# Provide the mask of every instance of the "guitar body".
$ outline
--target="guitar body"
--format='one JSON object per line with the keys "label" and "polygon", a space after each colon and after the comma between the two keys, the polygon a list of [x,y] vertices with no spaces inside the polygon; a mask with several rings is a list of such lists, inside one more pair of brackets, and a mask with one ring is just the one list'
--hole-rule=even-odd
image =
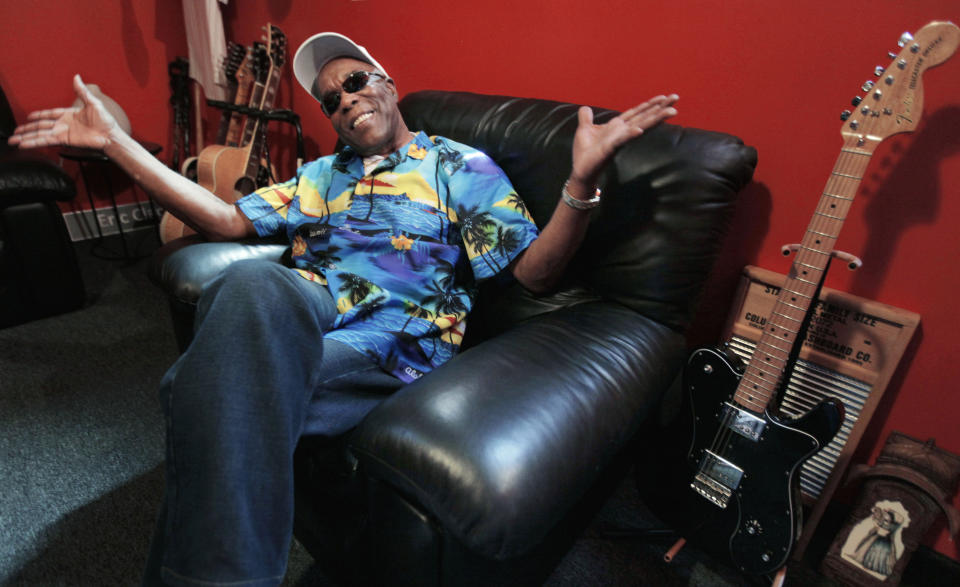
{"label": "guitar body", "polygon": [[[232,147],[224,145],[211,145],[204,148],[196,159],[197,182],[226,202],[231,203],[256,189],[255,179],[244,175],[248,168],[251,147]],[[165,212],[160,221],[160,238],[164,243],[196,232],[174,216]]]}
{"label": "guitar body", "polygon": [[253,191],[256,187],[255,178],[246,175],[251,150],[251,146],[241,147],[232,147],[224,145],[210,145],[202,151],[198,159],[198,182],[223,200],[229,203],[234,202],[242,196]]}
{"label": "guitar body", "polygon": [[800,501],[799,476],[802,463],[833,439],[843,420],[843,407],[837,400],[823,402],[798,420],[783,422],[765,410],[761,413],[744,412],[731,401],[744,373],[738,358],[726,355],[721,349],[698,349],[691,355],[684,373],[684,384],[693,416],[693,433],[686,459],[686,479],[692,481],[684,492],[688,537],[729,560],[740,571],[751,574],[767,574],[784,565],[800,532],[802,513]]}

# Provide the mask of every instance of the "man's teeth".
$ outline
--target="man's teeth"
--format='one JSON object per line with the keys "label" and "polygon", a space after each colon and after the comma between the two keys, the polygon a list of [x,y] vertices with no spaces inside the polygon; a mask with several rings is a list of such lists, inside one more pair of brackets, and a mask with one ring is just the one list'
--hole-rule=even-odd
{"label": "man's teeth", "polygon": [[356,128],[372,116],[373,116],[373,112],[368,112],[358,117],[352,124],[352,128]]}

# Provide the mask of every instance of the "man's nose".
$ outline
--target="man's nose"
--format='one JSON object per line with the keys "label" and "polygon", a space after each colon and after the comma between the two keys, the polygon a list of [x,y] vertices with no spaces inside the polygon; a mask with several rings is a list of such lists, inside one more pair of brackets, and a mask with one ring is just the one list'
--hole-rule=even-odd
{"label": "man's nose", "polygon": [[348,93],[345,91],[341,93],[341,112],[347,112],[359,101],[355,94]]}

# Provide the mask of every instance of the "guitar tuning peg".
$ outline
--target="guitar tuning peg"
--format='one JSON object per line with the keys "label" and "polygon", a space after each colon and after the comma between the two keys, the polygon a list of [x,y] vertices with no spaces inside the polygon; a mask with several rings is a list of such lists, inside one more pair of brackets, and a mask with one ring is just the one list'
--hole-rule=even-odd
{"label": "guitar tuning peg", "polygon": [[908,32],[904,32],[899,39],[898,44],[900,47],[904,47],[908,43],[913,40],[914,37]]}
{"label": "guitar tuning peg", "polygon": [[862,101],[862,97],[858,96],[856,96],[851,100],[851,104],[854,106],[858,106]]}
{"label": "guitar tuning peg", "polygon": [[876,65],[878,66],[875,66],[874,75],[878,77],[880,77],[883,73],[885,69],[886,68],[880,65]]}
{"label": "guitar tuning peg", "polygon": [[887,57],[892,60],[896,58],[897,56],[897,54],[892,52],[888,52]]}
{"label": "guitar tuning peg", "polygon": [[875,83],[875,82],[871,80],[867,80],[861,87],[864,92],[868,91],[874,87]]}
{"label": "guitar tuning peg", "polygon": [[848,120],[852,113],[848,110],[845,110],[841,113],[840,117],[842,121],[844,121]]}

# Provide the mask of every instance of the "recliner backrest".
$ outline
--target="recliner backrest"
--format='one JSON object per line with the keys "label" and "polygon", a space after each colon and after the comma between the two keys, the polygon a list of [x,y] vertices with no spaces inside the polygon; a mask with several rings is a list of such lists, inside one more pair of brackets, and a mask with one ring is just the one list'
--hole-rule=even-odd
{"label": "recliner backrest", "polygon": [[[564,288],[552,298],[536,298],[518,289],[484,298],[471,319],[474,324],[479,313],[487,323],[496,322],[489,335],[519,320],[562,306],[598,298],[616,301],[681,332],[689,326],[698,297],[714,262],[738,193],[750,180],[756,164],[756,151],[732,135],[662,124],[622,147],[602,177],[603,204],[594,215],[583,246],[569,269]],[[441,91],[422,91],[407,95],[399,105],[409,127],[462,142],[484,151],[498,163],[511,180],[539,226],[545,226],[558,202],[560,190],[571,169],[571,150],[579,106],[552,101]],[[594,108],[595,121],[600,124],[618,115],[615,111]]]}

